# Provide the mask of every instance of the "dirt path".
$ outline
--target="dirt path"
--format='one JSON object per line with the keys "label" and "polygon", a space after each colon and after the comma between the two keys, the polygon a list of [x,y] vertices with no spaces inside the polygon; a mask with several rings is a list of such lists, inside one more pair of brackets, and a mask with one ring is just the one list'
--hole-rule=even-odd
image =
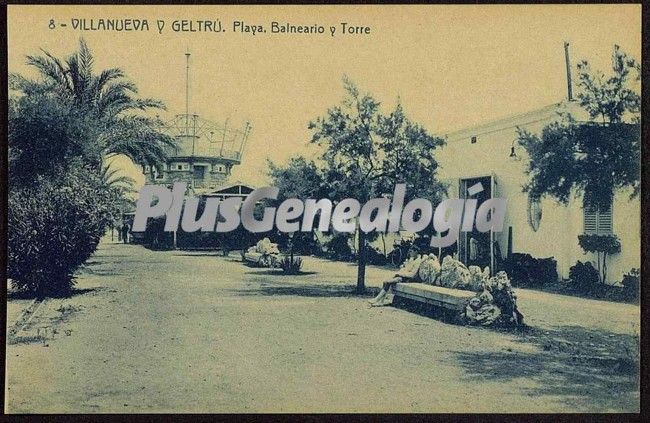
{"label": "dirt path", "polygon": [[[533,328],[524,334],[509,334],[486,329],[459,327],[398,308],[368,308],[364,299],[349,295],[356,271],[353,266],[307,258],[305,270],[317,273],[291,277],[271,274],[267,270],[244,267],[235,257],[223,258],[210,253],[152,252],[138,246],[104,244],[78,279],[79,294],[69,299],[48,301],[20,334],[23,338],[7,346],[7,411],[12,412],[332,412],[475,412],[638,411],[638,389],[635,371],[628,358],[639,319],[639,307],[519,290],[520,306]],[[369,284],[376,287],[390,271],[370,269]]]}

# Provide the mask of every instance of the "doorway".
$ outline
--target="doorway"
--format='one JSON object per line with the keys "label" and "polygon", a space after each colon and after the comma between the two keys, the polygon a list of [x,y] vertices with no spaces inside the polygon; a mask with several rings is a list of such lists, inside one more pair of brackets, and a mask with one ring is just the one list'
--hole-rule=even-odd
{"label": "doorway", "polygon": [[203,182],[205,175],[206,166],[200,165],[194,165],[193,168],[193,177],[195,181],[199,182]]}
{"label": "doorway", "polygon": [[[492,246],[492,232],[480,232],[473,226],[471,232],[467,232],[461,231],[459,238],[459,260],[467,266],[473,265],[478,266],[482,269],[488,265],[492,271],[494,263],[494,254]],[[460,180],[459,194],[459,198],[464,199],[477,199],[477,211],[481,204],[492,197],[494,185],[492,176],[483,176]],[[467,190],[479,183],[483,186],[483,191],[471,195]]]}

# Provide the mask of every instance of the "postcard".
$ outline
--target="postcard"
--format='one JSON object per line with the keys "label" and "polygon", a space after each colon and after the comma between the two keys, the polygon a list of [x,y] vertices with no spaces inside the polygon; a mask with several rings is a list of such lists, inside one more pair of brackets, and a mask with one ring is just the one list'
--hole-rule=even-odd
{"label": "postcard", "polygon": [[8,60],[6,332],[5,413],[638,413],[640,409],[641,157],[641,6],[632,4],[434,5],[11,5],[7,7]]}

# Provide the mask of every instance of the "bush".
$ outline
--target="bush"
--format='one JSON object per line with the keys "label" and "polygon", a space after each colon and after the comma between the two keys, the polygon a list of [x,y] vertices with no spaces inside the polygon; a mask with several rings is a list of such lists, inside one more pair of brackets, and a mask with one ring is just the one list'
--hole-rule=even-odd
{"label": "bush", "polygon": [[287,256],[280,260],[280,265],[284,274],[298,274],[302,265],[302,260],[300,257],[292,258]]}
{"label": "bush", "polygon": [[584,235],[578,235],[579,244],[585,252],[601,252],[609,255],[619,253],[621,250],[621,245],[619,239],[614,235],[582,234]]}
{"label": "bush", "polygon": [[388,260],[384,254],[378,250],[368,245],[365,252],[366,254],[366,261],[368,264],[379,265],[383,265],[387,264]]}
{"label": "bush", "polygon": [[573,290],[579,293],[589,295],[594,295],[598,293],[600,282],[598,271],[591,262],[587,262],[583,263],[579,261],[569,269],[569,277]]}
{"label": "bush", "polygon": [[514,253],[502,262],[502,269],[507,273],[514,287],[542,287],[544,284],[557,282],[558,278],[557,267],[557,263],[554,257],[538,259],[533,257],[529,254],[518,253]]}
{"label": "bush", "polygon": [[596,253],[597,259],[597,266],[600,281],[605,285],[607,278],[607,256],[621,252],[621,245],[619,239],[614,235],[607,235],[585,234],[578,236],[579,244],[584,251],[590,253]]}
{"label": "bush", "polygon": [[639,297],[640,289],[640,270],[637,268],[632,268],[630,272],[624,275],[622,282],[624,299],[627,301],[638,301]]}
{"label": "bush", "polygon": [[310,255],[316,252],[320,249],[318,242],[315,238],[313,232],[302,232],[300,231],[294,232],[292,236],[288,233],[284,233],[277,230],[268,233],[267,235],[273,242],[277,243],[281,251],[289,252],[292,251],[296,254],[305,255]]}
{"label": "bush", "polygon": [[327,251],[327,257],[335,260],[350,261],[354,261],[354,255],[350,246],[348,243],[350,236],[348,233],[335,233],[333,237],[326,243]]}
{"label": "bush", "polygon": [[105,185],[95,172],[80,166],[71,166],[59,180],[38,177],[30,187],[13,188],[9,194],[8,231],[8,275],[16,289],[34,294],[39,297],[68,295],[73,285],[73,274],[94,252],[101,237],[109,226],[119,215],[119,192]]}

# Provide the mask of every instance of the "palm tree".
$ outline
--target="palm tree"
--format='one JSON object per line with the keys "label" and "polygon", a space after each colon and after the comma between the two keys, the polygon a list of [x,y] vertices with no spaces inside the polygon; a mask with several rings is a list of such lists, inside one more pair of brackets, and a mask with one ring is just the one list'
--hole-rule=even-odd
{"label": "palm tree", "polygon": [[94,59],[89,47],[82,38],[79,45],[79,50],[62,60],[42,49],[42,55],[27,57],[27,64],[36,68],[41,76],[41,80],[31,80],[17,74],[10,75],[10,87],[25,94],[51,93],[95,121],[99,127],[97,139],[91,140],[97,144],[104,159],[111,156],[123,154],[139,165],[160,166],[167,158],[166,150],[176,144],[173,138],[161,132],[162,124],[159,118],[147,116],[144,112],[153,109],[164,110],[165,106],[160,100],[137,97],[138,90],[134,82],[128,79],[120,68],[110,68],[95,74],[93,69]]}
{"label": "palm tree", "polygon": [[120,218],[117,218],[110,224],[111,238],[113,238],[113,231],[115,227],[120,228],[120,219],[126,212],[132,211],[135,209],[136,203],[133,198],[135,193],[137,192],[135,188],[135,181],[130,177],[119,173],[121,169],[112,167],[110,163],[104,162],[101,167],[99,175],[105,186],[112,188],[118,194],[118,202],[115,204],[119,210]]}
{"label": "palm tree", "polygon": [[133,178],[119,173],[122,170],[118,168],[112,168],[110,163],[108,164],[102,164],[99,176],[106,186],[113,188],[119,193],[122,200],[120,206],[120,210],[123,212],[134,208],[135,202],[132,197],[137,191],[134,186],[135,182]]}

